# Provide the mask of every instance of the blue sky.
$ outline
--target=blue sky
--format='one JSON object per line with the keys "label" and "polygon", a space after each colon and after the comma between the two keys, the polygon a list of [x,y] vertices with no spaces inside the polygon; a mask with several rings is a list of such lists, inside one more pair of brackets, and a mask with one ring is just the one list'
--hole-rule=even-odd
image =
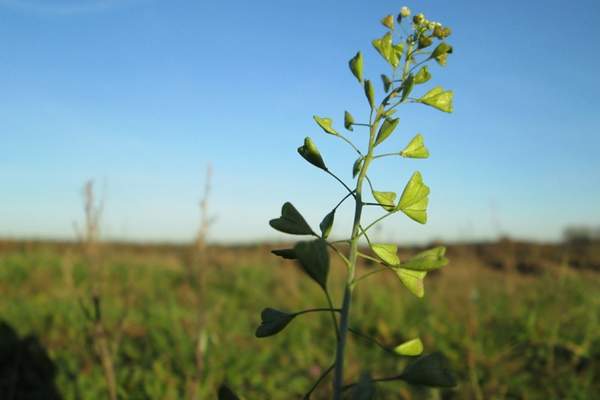
{"label": "blue sky", "polygon": [[[369,41],[385,32],[378,19],[404,5],[452,27],[455,51],[446,68],[432,67],[433,83],[455,90],[455,113],[450,115],[412,104],[400,110],[401,123],[394,137],[381,146],[390,151],[399,149],[417,132],[423,133],[432,156],[427,160],[383,159],[373,170],[377,188],[400,192],[413,171],[420,170],[431,189],[429,224],[421,226],[400,215],[392,217],[375,235],[382,239],[412,242],[493,238],[502,234],[538,240],[558,240],[566,224],[600,225],[600,30],[600,3],[596,0],[565,2],[552,1],[347,1],[313,0],[297,1],[19,0],[0,0],[0,207],[0,236],[73,238],[73,222],[81,219],[81,185],[93,177],[105,196],[104,237],[135,240],[189,240],[195,232],[206,164],[212,163],[215,172],[211,207],[217,218],[211,237],[219,241],[250,241],[283,238],[267,226],[268,219],[278,216],[281,203],[290,199],[315,226],[345,192],[332,179],[304,162],[295,151],[307,134],[313,137],[331,168],[350,183],[353,153],[336,138],[321,133],[312,120],[312,114],[331,116],[340,123],[345,109],[364,121],[368,108],[361,89],[347,69],[347,61],[359,48],[365,55],[366,74],[376,81],[385,67]],[[349,232],[350,205],[340,211],[334,234],[341,237]],[[357,128],[349,137],[363,144],[367,133]],[[373,209],[367,219],[379,214]]]}

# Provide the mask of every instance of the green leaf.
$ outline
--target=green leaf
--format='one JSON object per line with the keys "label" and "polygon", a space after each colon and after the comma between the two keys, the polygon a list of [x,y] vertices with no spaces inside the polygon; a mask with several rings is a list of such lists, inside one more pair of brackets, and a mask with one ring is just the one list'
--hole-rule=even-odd
{"label": "green leaf", "polygon": [[232,389],[230,389],[227,385],[223,384],[219,385],[218,394],[217,400],[240,400],[238,396],[234,393]]}
{"label": "green leaf", "polygon": [[354,162],[353,167],[353,171],[352,173],[354,178],[358,175],[362,166],[364,159],[363,157],[360,157]]}
{"label": "green leaf", "polygon": [[356,77],[358,81],[362,83],[363,79],[363,60],[361,52],[357,52],[357,54],[349,61],[349,65],[350,69],[355,77]]}
{"label": "green leaf", "polygon": [[355,122],[353,116],[347,111],[345,111],[344,114],[344,125],[345,129],[350,130],[348,131],[353,131],[353,127],[352,126],[354,123]]}
{"label": "green leaf", "polygon": [[417,134],[409,143],[400,153],[401,156],[407,158],[429,158],[429,153],[428,149],[424,146],[424,139],[421,134]]}
{"label": "green leaf", "polygon": [[294,248],[294,251],[297,256],[299,262],[305,272],[326,291],[327,278],[329,270],[329,255],[326,242],[322,239],[317,239],[312,241],[298,242]]}
{"label": "green leaf", "polygon": [[425,35],[421,35],[418,42],[418,47],[416,47],[420,50],[428,47],[433,43],[433,39],[432,38]]}
{"label": "green leaf", "polygon": [[403,88],[401,97],[400,102],[402,102],[409,96],[412,91],[414,87],[414,78],[412,74],[410,74],[403,83]]}
{"label": "green leaf", "polygon": [[453,50],[452,46],[444,42],[442,42],[437,46],[431,54],[430,57],[431,58],[435,59],[440,65],[445,66],[447,62],[447,56],[453,52]]}
{"label": "green leaf", "polygon": [[440,246],[419,253],[405,262],[401,264],[401,268],[420,271],[427,271],[437,269],[447,265],[448,260],[445,256],[446,247]]}
{"label": "green leaf", "polygon": [[364,88],[365,94],[369,102],[371,108],[372,110],[375,106],[375,95],[373,85],[372,85],[370,80],[365,80],[364,83]]}
{"label": "green leaf", "polygon": [[417,84],[421,84],[426,82],[430,80],[431,79],[431,75],[429,71],[428,70],[428,66],[423,66],[417,73],[414,78],[414,83]]}
{"label": "green leaf", "polygon": [[333,121],[329,118],[322,118],[318,116],[314,115],[313,118],[320,127],[327,133],[334,135],[338,135],[338,133],[332,126]]}
{"label": "green leaf", "polygon": [[392,15],[388,15],[381,20],[382,25],[383,25],[389,29],[392,30],[394,29],[394,16]]}
{"label": "green leaf", "polygon": [[392,84],[392,80],[386,75],[385,74],[381,74],[381,77],[384,88],[384,92],[385,90],[386,94],[389,90]]}
{"label": "green leaf", "polygon": [[324,217],[322,221],[319,225],[322,233],[322,237],[323,239],[327,239],[331,231],[334,221],[335,216],[335,212],[336,210],[334,209]]}
{"label": "green leaf", "polygon": [[410,340],[399,345],[394,348],[394,352],[399,355],[408,356],[416,356],[420,355],[423,351],[423,344],[419,337],[414,339]]}
{"label": "green leaf", "polygon": [[442,87],[438,86],[429,91],[419,99],[420,102],[445,112],[450,113],[453,111],[453,91],[445,91]]}
{"label": "green leaf", "polygon": [[404,46],[402,43],[392,44],[392,51],[394,56],[397,61],[398,65],[402,56],[404,48]]}
{"label": "green leaf", "polygon": [[310,235],[314,233],[303,217],[291,203],[287,202],[282,207],[282,208],[280,217],[269,221],[270,226],[281,232],[298,235]]}
{"label": "green leaf", "polygon": [[352,392],[352,400],[371,400],[375,399],[376,391],[376,386],[369,373],[364,372],[361,375],[358,382],[354,388]]}
{"label": "green leaf", "polygon": [[327,171],[327,168],[320,153],[318,149],[310,137],[306,137],[304,141],[304,145],[298,148],[298,153],[306,160],[310,163],[319,168]]}
{"label": "green leaf", "polygon": [[424,295],[424,285],[423,281],[428,271],[417,271],[409,270],[401,268],[393,268],[406,288],[417,297],[422,298]]}
{"label": "green leaf", "polygon": [[395,68],[397,68],[399,64],[401,55],[403,50],[403,46],[399,44],[397,45],[393,45],[392,40],[392,36],[391,32],[387,32],[383,37],[373,40],[372,44],[377,51],[389,64]]}
{"label": "green leaf", "polygon": [[380,38],[372,40],[372,45],[377,51],[385,60],[389,62],[390,53],[392,45],[392,35],[389,31],[385,35]]}
{"label": "green leaf", "polygon": [[377,135],[375,142],[375,146],[379,145],[391,135],[397,126],[399,122],[399,118],[392,119],[386,118],[382,124]]}
{"label": "green leaf", "polygon": [[397,208],[403,212],[412,219],[422,224],[427,223],[427,216],[428,196],[431,190],[423,182],[421,174],[419,172],[415,172],[404,189],[399,202]]}
{"label": "green leaf", "polygon": [[402,373],[399,378],[411,384],[435,387],[452,387],[456,386],[457,382],[451,370],[448,360],[440,353],[436,352],[419,358],[414,362],[408,365]]}
{"label": "green leaf", "polygon": [[255,335],[257,338],[261,338],[271,336],[276,334],[283,330],[296,315],[287,313],[277,310],[270,308],[265,308],[261,313],[261,325],[256,329]]}
{"label": "green leaf", "polygon": [[391,212],[395,210],[396,204],[395,206],[395,201],[397,194],[394,192],[390,192],[372,191],[373,196],[378,203],[386,210]]}
{"label": "green leaf", "polygon": [[396,266],[400,264],[399,258],[397,254],[397,246],[393,244],[384,244],[373,243],[371,246],[371,250],[383,261],[387,264],[392,266]]}
{"label": "green leaf", "polygon": [[280,257],[285,258],[283,259],[293,260],[297,259],[296,255],[293,249],[275,249],[277,250],[272,250],[271,253]]}

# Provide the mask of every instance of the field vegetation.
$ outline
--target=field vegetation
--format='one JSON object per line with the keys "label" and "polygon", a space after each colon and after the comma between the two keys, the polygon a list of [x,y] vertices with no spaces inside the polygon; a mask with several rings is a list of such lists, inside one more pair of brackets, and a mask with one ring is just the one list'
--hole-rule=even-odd
{"label": "field vegetation", "polygon": [[[593,399],[600,391],[600,262],[600,244],[578,243],[562,246],[512,242],[507,240],[496,243],[448,246],[450,262],[447,269],[431,274],[425,300],[401,292],[395,274],[373,274],[371,284],[357,288],[353,312],[362,316],[353,328],[376,338],[384,348],[420,334],[426,348],[434,346],[449,358],[460,382],[456,389],[421,389],[398,382],[378,384],[378,399]],[[329,364],[335,339],[327,313],[307,314],[300,325],[293,321],[285,332],[267,341],[255,339],[254,332],[261,320],[256,311],[276,302],[283,309],[293,310],[326,304],[317,286],[303,278],[295,263],[271,257],[268,250],[282,246],[206,247],[203,280],[202,374],[198,377],[198,289],[189,272],[190,246],[105,244],[98,248],[98,273],[94,282],[102,299],[102,316],[112,357],[118,398],[136,399],[212,398],[223,381],[246,399],[299,399]],[[10,399],[28,398],[107,399],[106,373],[90,325],[88,296],[92,279],[88,258],[77,243],[1,242],[0,248],[0,397]],[[390,375],[402,369],[406,361],[359,337],[349,336],[347,375],[356,379],[364,365],[373,371],[373,377]],[[321,385],[312,398],[326,398],[330,385]],[[331,273],[342,275],[343,266],[334,264]],[[363,263],[358,266],[363,273],[374,267]],[[413,254],[417,249],[403,248],[400,253]],[[340,300],[342,293],[332,292],[334,299]]]}

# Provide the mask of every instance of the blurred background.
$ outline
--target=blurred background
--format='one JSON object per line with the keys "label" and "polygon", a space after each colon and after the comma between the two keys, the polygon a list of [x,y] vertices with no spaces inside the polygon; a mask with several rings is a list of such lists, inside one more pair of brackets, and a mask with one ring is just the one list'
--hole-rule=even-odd
{"label": "blurred background", "polygon": [[[412,104],[400,110],[397,134],[380,147],[385,151],[399,151],[415,133],[422,133],[432,156],[427,160],[384,159],[372,169],[378,188],[399,192],[417,168],[431,188],[428,224],[420,225],[399,215],[387,219],[373,235],[376,240],[399,243],[404,258],[435,243],[447,246],[450,265],[427,278],[425,299],[413,298],[396,279],[378,275],[358,290],[353,317],[358,327],[389,346],[420,335],[428,352],[439,350],[448,356],[461,382],[457,389],[436,391],[387,382],[377,388],[381,398],[531,399],[592,398],[600,392],[600,191],[599,125],[600,4],[595,1],[459,2],[411,1],[282,1],[38,0],[0,0],[0,157],[0,398],[214,398],[217,386],[225,381],[245,399],[299,399],[330,363],[334,347],[328,316],[312,315],[271,339],[254,338],[263,307],[293,310],[326,306],[324,296],[290,263],[271,256],[270,251],[292,240],[267,226],[285,201],[291,201],[314,227],[346,192],[331,177],[308,165],[295,151],[310,134],[333,172],[350,184],[354,152],[315,126],[312,115],[330,116],[340,128],[345,109],[359,121],[368,121],[368,106],[346,63],[360,49],[365,57],[365,75],[377,83],[386,66],[369,42],[385,32],[378,20],[404,6],[451,27],[454,51],[446,67],[432,66],[430,87],[440,85],[454,91],[454,113],[446,114]],[[351,341],[349,378],[368,368],[378,377],[401,369],[405,362],[361,341]],[[338,212],[331,237],[341,239],[349,235],[353,208],[349,201]],[[358,127],[346,136],[364,147],[368,133]],[[343,280],[343,265],[333,264],[330,283]],[[327,398],[328,383],[313,398]],[[372,208],[364,218],[375,219],[381,212]],[[332,283],[334,302],[342,298]]]}

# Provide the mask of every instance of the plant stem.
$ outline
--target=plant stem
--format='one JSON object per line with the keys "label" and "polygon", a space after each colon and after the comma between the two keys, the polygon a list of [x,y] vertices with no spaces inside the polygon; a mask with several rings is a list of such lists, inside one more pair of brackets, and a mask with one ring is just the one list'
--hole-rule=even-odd
{"label": "plant stem", "polygon": [[356,194],[354,194],[352,190],[336,175],[330,171],[329,170],[325,170],[328,174],[338,181],[341,185],[343,185],[346,190],[356,198]]}
{"label": "plant stem", "polygon": [[377,112],[374,121],[372,118],[373,111],[372,109],[370,121],[370,135],[367,155],[366,155],[358,177],[355,192],[355,211],[351,239],[350,248],[349,265],[341,312],[340,325],[340,337],[337,343],[333,387],[333,400],[341,400],[343,383],[344,359],[345,347],[349,324],[349,318],[355,272],[358,255],[358,247],[360,231],[360,224],[363,206],[362,197],[362,188],[369,165],[373,158],[374,145],[374,141],[380,117],[380,112]]}
{"label": "plant stem", "polygon": [[339,340],[339,330],[337,320],[335,314],[333,303],[330,295],[328,291],[325,291],[326,299],[327,297],[328,304],[332,311],[331,310],[331,315],[334,328],[335,329],[336,339]]}
{"label": "plant stem", "polygon": [[336,364],[333,364],[325,370],[311,388],[305,395],[302,400],[309,400],[311,395],[318,386],[323,379],[332,371],[335,365]]}
{"label": "plant stem", "polygon": [[374,274],[385,271],[389,268],[385,267],[384,268],[376,269],[365,274],[357,278],[353,281],[353,285],[354,285],[360,281]]}
{"label": "plant stem", "polygon": [[313,308],[315,309],[310,309],[304,310],[297,312],[293,313],[293,315],[297,316],[308,313],[315,312],[341,312],[341,309],[333,308]]}

